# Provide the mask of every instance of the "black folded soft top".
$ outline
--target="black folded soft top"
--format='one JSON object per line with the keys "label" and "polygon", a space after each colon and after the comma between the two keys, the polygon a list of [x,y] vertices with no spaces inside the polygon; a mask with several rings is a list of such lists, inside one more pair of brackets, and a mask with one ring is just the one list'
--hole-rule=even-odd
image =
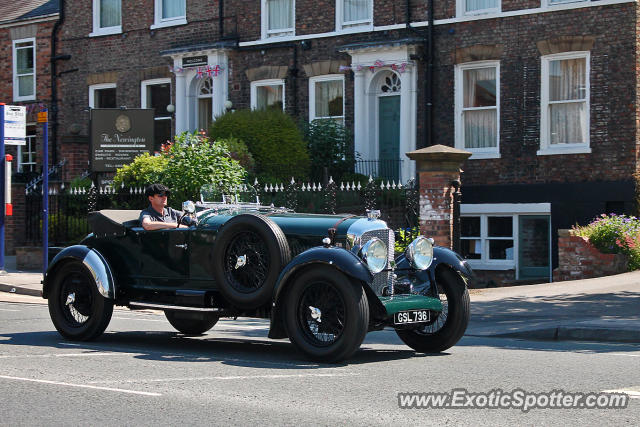
{"label": "black folded soft top", "polygon": [[140,210],[112,210],[108,209],[105,210],[90,212],[88,217],[88,221],[94,234],[98,237],[118,235],[124,235],[128,228],[140,226],[139,221]]}

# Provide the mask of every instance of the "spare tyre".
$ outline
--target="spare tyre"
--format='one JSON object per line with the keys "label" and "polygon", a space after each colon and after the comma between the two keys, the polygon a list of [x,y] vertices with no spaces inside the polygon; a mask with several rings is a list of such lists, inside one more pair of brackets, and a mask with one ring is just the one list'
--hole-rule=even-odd
{"label": "spare tyre", "polygon": [[283,232],[271,219],[259,214],[241,214],[227,221],[221,228],[215,241],[213,250],[214,276],[220,292],[231,304],[242,309],[252,309],[260,307],[271,300],[273,289],[277,279],[284,266],[290,262],[291,255],[288,243]]}

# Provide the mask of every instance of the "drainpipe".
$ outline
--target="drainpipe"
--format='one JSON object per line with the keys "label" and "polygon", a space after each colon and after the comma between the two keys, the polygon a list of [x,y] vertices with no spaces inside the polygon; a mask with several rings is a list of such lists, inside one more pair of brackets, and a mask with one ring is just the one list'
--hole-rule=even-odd
{"label": "drainpipe", "polygon": [[423,43],[423,57],[421,58],[426,64],[426,77],[423,83],[423,91],[425,95],[425,105],[423,122],[425,123],[424,140],[424,147],[432,146],[433,137],[432,122],[433,111],[432,106],[433,93],[432,89],[433,69],[433,27],[434,23],[433,18],[433,11],[434,9],[433,0],[429,0],[428,5],[428,27],[426,36],[421,32],[411,26],[411,17],[410,0],[406,0],[406,29],[421,38]]}
{"label": "drainpipe", "polygon": [[224,39],[224,0],[220,0],[218,1],[219,7],[219,36],[220,40]]}
{"label": "drainpipe", "polygon": [[[65,19],[64,8],[64,0],[59,0],[59,18],[54,25],[52,30],[51,39],[51,104],[50,111],[52,158],[52,164],[57,164],[57,141],[58,119],[57,86],[57,72],[56,61],[63,59],[68,59],[71,57],[64,55],[56,56],[57,42],[57,38],[58,32]],[[43,165],[43,169],[46,173],[49,165]]]}

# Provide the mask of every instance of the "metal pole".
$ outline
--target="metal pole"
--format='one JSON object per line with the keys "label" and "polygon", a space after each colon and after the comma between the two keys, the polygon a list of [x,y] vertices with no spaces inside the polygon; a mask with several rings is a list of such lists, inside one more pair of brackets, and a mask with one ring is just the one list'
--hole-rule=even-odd
{"label": "metal pole", "polygon": [[2,184],[0,187],[0,273],[5,273],[5,196],[4,192],[5,186],[4,179],[5,181],[5,140],[4,142],[5,135],[4,131],[5,125],[5,104],[0,102],[0,176],[2,180]]}
{"label": "metal pole", "polygon": [[[48,267],[48,183],[49,185],[48,177],[49,169],[48,165],[49,161],[48,149],[48,118],[46,118],[43,123],[43,178],[42,182],[43,204],[42,228],[43,244],[43,276],[46,272]],[[46,107],[43,113],[47,113]]]}

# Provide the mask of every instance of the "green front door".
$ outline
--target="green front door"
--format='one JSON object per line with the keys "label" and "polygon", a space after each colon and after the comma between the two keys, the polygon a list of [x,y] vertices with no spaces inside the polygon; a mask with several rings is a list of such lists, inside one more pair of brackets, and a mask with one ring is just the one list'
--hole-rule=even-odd
{"label": "green front door", "polygon": [[378,173],[381,178],[398,181],[399,179],[399,160],[400,126],[400,95],[379,97],[379,151],[378,155],[379,163]]}
{"label": "green front door", "polygon": [[550,263],[550,216],[546,215],[519,215],[519,256],[518,279],[529,279],[550,278],[551,274]]}

